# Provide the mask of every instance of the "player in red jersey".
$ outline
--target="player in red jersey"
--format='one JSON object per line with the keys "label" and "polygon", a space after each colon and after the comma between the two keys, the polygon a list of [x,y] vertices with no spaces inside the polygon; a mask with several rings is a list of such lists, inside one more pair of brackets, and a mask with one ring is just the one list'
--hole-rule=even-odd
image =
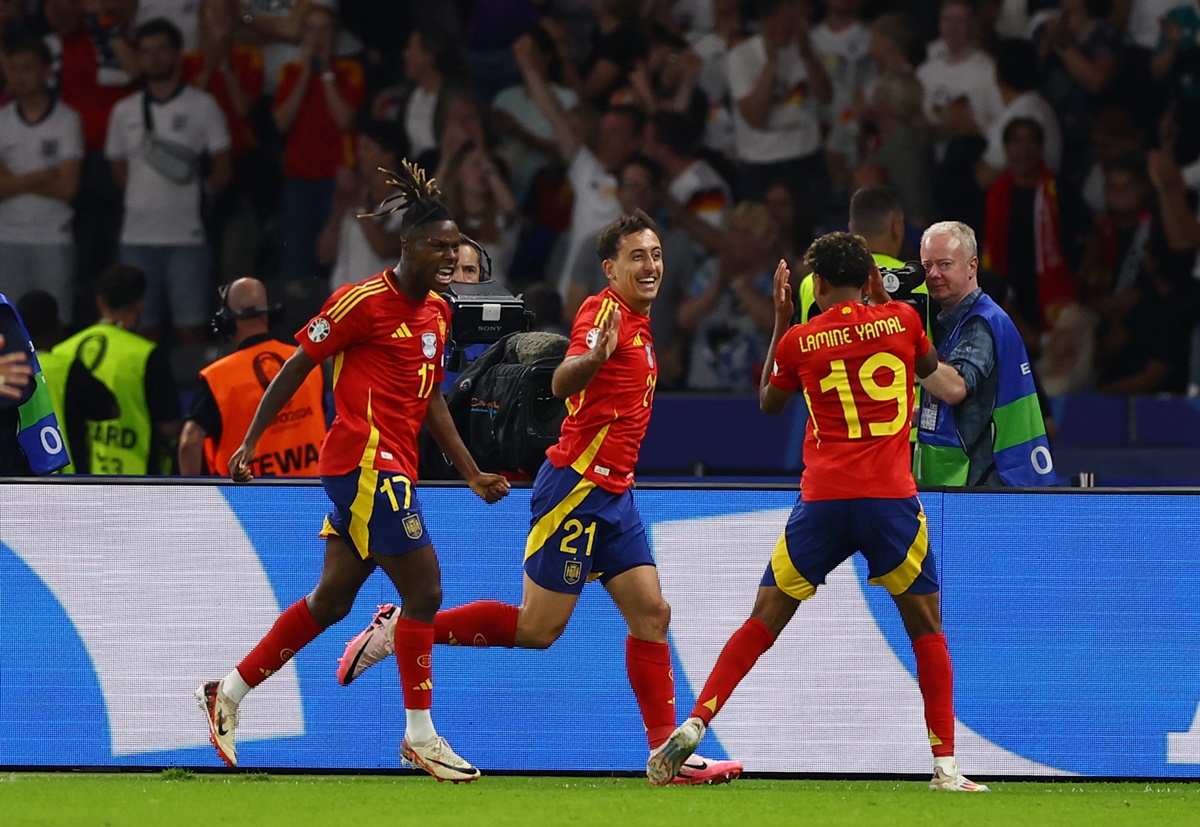
{"label": "player in red jersey", "polygon": [[[627,622],[626,661],[629,679],[641,711],[651,750],[659,746],[675,727],[674,687],[667,633],[670,609],[664,599],[646,534],[631,493],[636,461],[649,421],[658,369],[650,333],[649,313],[663,276],[662,249],[654,222],[639,209],[608,226],[599,236],[598,253],[610,285],[583,303],[574,321],[568,353],[551,380],[554,395],[567,400],[568,416],[533,485],[531,527],[526,547],[522,606],[483,600],[437,613],[435,643],[546,649],[562,635],[586,582],[600,580]],[[350,643],[339,665],[338,679],[346,685],[389,653],[391,606],[384,606],[365,630]],[[740,775],[742,764],[693,756],[668,779],[679,784],[720,783]]]}
{"label": "player in red jersey", "polygon": [[[831,570],[859,550],[869,563],[870,582],[884,586],[892,594],[913,644],[935,766],[931,789],[984,792],[988,789],[961,776],[955,764],[951,664],[941,625],[936,567],[911,469],[908,437],[913,406],[913,373],[924,379],[935,372],[939,363],[918,313],[906,303],[890,302],[864,239],[847,233],[832,233],[815,240],[804,258],[813,271],[816,300],[822,312],[806,324],[789,327],[793,310],[787,265],[780,260],[774,279],[775,326],[760,385],[760,408],[769,415],[781,414],[792,392],[802,388],[810,412],[803,452],[805,462],[800,495],[761,583],[750,619],[728,640],[688,719],[650,757],[647,772],[652,784],[666,784],[684,759],[695,750],[712,719],[742,679],[790,621],[802,600],[812,596]],[[860,301],[864,291],[877,303],[871,306]]]}
{"label": "player in red jersey", "polygon": [[508,493],[508,483],[498,475],[481,473],[458,435],[438,387],[442,377],[443,348],[451,311],[435,290],[449,286],[462,236],[424,171],[404,161],[404,171],[391,181],[399,190],[394,209],[407,208],[401,225],[404,246],[396,267],[334,293],[311,323],[296,335],[300,345],[268,387],[241,445],[228,464],[235,482],[252,480],[250,465],[258,439],[309,374],[324,359],[333,357],[336,417],[320,451],[319,472],[334,509],[326,518],[321,534],[327,541],[323,570],[314,591],[288,608],[256,647],[223,680],[206,682],[195,693],[209,724],[211,741],[226,764],[237,764],[234,740],[238,706],[243,697],[327,628],[347,615],[359,590],[376,566],[381,567],[398,589],[402,603],[394,631],[407,723],[400,757],[443,781],[473,781],[480,773],[438,736],[431,719],[433,620],[441,601],[440,570],[414,490],[417,471],[417,433],[423,422],[478,496],[492,504]]}

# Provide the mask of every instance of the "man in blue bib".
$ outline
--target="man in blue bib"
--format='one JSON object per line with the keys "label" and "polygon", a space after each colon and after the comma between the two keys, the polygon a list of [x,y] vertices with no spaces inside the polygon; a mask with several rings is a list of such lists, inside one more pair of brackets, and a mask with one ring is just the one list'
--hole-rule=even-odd
{"label": "man in blue bib", "polygon": [[935,372],[921,381],[923,389],[917,423],[918,430],[913,473],[920,486],[1043,486],[1056,484],[1053,463],[1033,379],[1031,362],[1016,328],[1003,309],[982,292],[977,283],[978,262],[975,232],[963,222],[948,221],[934,224],[925,231],[921,243],[921,259],[930,296],[942,307],[935,324],[936,342],[941,363]]}

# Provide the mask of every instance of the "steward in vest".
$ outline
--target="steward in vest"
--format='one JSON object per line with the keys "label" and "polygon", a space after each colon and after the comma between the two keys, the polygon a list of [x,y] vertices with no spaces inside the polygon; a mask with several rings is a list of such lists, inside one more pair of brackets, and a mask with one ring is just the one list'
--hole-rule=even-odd
{"label": "steward in vest", "polygon": [[914,456],[914,474],[919,485],[976,486],[1040,486],[1056,484],[1053,463],[1034,384],[1030,361],[1017,329],[1005,312],[977,287],[977,248],[973,230],[960,222],[942,222],[929,227],[922,240],[921,253],[930,295],[943,309],[938,316],[940,365],[937,371],[921,381],[925,390],[918,417],[918,441]]}
{"label": "steward in vest", "polygon": [[4,294],[0,293],[0,410],[0,476],[25,476],[50,474],[67,464],[68,458],[58,421],[51,404],[48,390],[29,336],[16,309]]}
{"label": "steward in vest", "polygon": [[162,475],[172,473],[181,423],[181,409],[178,392],[166,355],[151,341],[133,332],[140,318],[146,286],[146,275],[136,267],[116,263],[100,273],[96,303],[102,320],[52,348],[52,354],[80,363],[116,397],[119,415],[108,419],[87,419],[87,435],[84,446],[76,446],[76,460],[86,463],[90,473],[101,475]]}
{"label": "steward in vest", "polygon": [[71,462],[62,469],[63,474],[86,474],[90,472],[86,448],[88,437],[87,420],[105,420],[117,418],[120,413],[115,396],[78,361],[74,360],[61,351],[56,352],[51,349],[64,339],[57,299],[47,291],[34,289],[22,296],[18,302],[17,307],[34,347]]}
{"label": "steward in vest", "polygon": [[[898,258],[904,244],[906,221],[903,203],[897,191],[889,187],[863,187],[852,195],[849,216],[849,231],[864,238],[875,262],[880,269],[885,289],[893,299],[911,304],[916,308],[924,321],[927,334],[932,342],[934,338],[931,305],[927,288],[919,271],[912,271],[909,265]],[[815,302],[813,279],[810,274],[801,281],[797,299],[798,323],[804,324],[820,311]],[[917,386],[914,390],[915,407],[920,407],[921,389]],[[915,444],[917,438],[915,422],[909,440]]]}
{"label": "steward in vest", "polygon": [[[225,292],[223,305],[212,320],[214,331],[233,340],[235,351],[200,370],[201,387],[197,392],[180,440],[179,461],[182,475],[227,475],[229,460],[242,441],[265,390],[296,347],[271,339],[269,332],[271,310],[267,305],[266,287],[258,279],[244,278],[234,281]],[[318,451],[326,433],[321,372],[313,371],[259,439],[256,454],[251,463],[255,476],[317,476]]]}

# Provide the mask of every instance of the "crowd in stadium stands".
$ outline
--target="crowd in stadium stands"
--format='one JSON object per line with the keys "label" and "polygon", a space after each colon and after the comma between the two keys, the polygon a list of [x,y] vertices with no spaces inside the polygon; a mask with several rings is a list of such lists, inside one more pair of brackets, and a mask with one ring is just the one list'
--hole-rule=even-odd
{"label": "crowd in stadium stands", "polygon": [[[116,262],[145,272],[145,305],[133,327],[171,353],[202,341],[221,286],[245,275],[297,289],[316,307],[334,288],[376,274],[399,258],[399,214],[363,219],[388,192],[381,172],[407,157],[434,171],[456,223],[490,255],[493,277],[512,292],[557,293],[563,318],[538,320],[545,327],[569,324],[583,299],[603,286],[595,248],[597,232],[623,211],[641,207],[661,222],[667,273],[653,321],[662,390],[747,391],[755,388],[771,326],[771,273],[784,256],[798,285],[808,242],[823,231],[846,228],[849,197],[863,186],[891,186],[904,200],[908,226],[902,259],[918,259],[915,240],[935,220],[962,220],[977,230],[982,268],[1004,277],[1005,301],[1048,392],[1200,393],[1200,331],[1196,313],[1200,257],[1200,5],[1194,0],[491,0],[356,2],[328,0],[6,0],[0,4],[4,109],[0,109],[0,290],[14,301],[36,287],[54,296],[66,335],[96,322],[99,275]],[[176,361],[176,382],[194,387],[196,366],[181,372]]]}

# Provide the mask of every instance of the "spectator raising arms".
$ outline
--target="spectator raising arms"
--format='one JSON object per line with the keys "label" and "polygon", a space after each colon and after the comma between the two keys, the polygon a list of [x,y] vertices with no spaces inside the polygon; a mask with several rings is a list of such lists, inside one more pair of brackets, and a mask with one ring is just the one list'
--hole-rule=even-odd
{"label": "spectator raising arms", "polygon": [[446,181],[445,202],[462,230],[486,250],[492,261],[494,279],[504,286],[515,247],[519,227],[516,223],[518,207],[511,190],[493,157],[482,143],[471,141],[462,146],[450,161],[441,180]]}
{"label": "spectator raising arms", "polygon": [[396,121],[402,125],[408,156],[426,163],[425,154],[437,149],[439,126],[444,122],[447,97],[445,93],[459,78],[463,70],[462,57],[452,32],[423,26],[413,31],[409,36],[402,54],[403,78],[401,82],[378,93],[370,104],[369,114],[372,119]]}
{"label": "spectator raising arms", "polygon": [[570,120],[553,92],[536,55],[536,46],[530,36],[523,36],[513,44],[514,57],[531,96],[553,129],[561,158],[568,164],[567,176],[573,190],[572,221],[567,242],[566,258],[560,273],[551,275],[563,293],[566,318],[573,319],[587,293],[572,293],[567,289],[578,256],[591,254],[588,247],[600,230],[620,214],[615,173],[640,150],[644,117],[640,110],[630,107],[615,107],[602,115],[595,139],[595,149],[589,148],[582,130]]}
{"label": "spectator raising arms", "polygon": [[[264,158],[255,152],[261,145],[250,116],[261,96],[264,78],[263,57],[258,49],[233,43],[235,0],[202,0],[199,17],[199,49],[183,56],[182,74],[184,81],[211,94],[221,109],[229,128],[234,175],[230,186],[215,200],[209,220],[219,273],[226,274],[249,272],[255,267],[255,243],[247,243],[245,234],[228,236],[229,224],[240,219],[245,224],[251,208],[261,217],[263,201],[272,200],[264,197],[259,186]],[[258,238],[252,235],[251,242],[257,242]]]}
{"label": "spectator raising arms", "polygon": [[809,39],[811,8],[808,0],[767,0],[760,4],[759,33],[731,50],[726,64],[733,103],[737,157],[741,164],[739,178],[741,198],[760,200],[770,184],[780,179],[802,195],[807,209],[819,220],[824,220],[831,203],[831,181],[821,145],[820,106],[832,102],[832,84]]}
{"label": "spectator raising arms", "polygon": [[356,138],[356,165],[354,169],[339,169],[332,211],[317,241],[317,258],[323,266],[332,266],[330,277],[330,292],[356,281],[359,273],[379,272],[394,264],[401,254],[402,240],[399,232],[403,213],[398,211],[377,217],[368,215],[391,194],[391,190],[383,171],[395,169],[399,155],[396,147],[401,139],[398,124],[371,120],[363,125]]}
{"label": "spectator raising arms", "polygon": [[755,386],[757,372],[761,367],[772,323],[771,284],[772,263],[779,261],[778,232],[770,213],[760,202],[741,202],[730,213],[725,230],[725,245],[719,257],[713,258],[694,275],[687,298],[679,307],[678,320],[681,331],[692,333],[691,360],[687,381],[688,389],[745,391]]}
{"label": "spectator raising arms", "polygon": [[[559,154],[552,127],[535,102],[525,81],[498,92],[492,106],[492,124],[501,141],[497,154],[504,159],[512,177],[515,198],[521,203],[536,174],[551,164]],[[571,59],[565,39],[559,28],[542,25],[531,27],[529,34],[533,46],[528,56],[536,65],[538,75],[546,78],[563,112],[571,112],[579,103],[578,95],[563,83],[563,64]]]}
{"label": "spectator raising arms", "polygon": [[358,63],[333,56],[338,30],[335,14],[327,8],[313,5],[305,18],[301,38],[301,60],[285,64],[281,72],[273,113],[276,128],[287,136],[284,160],[284,178],[281,216],[282,268],[285,279],[314,278],[320,274],[314,242],[331,211],[335,177],[339,169],[349,166],[353,156],[353,124],[364,97],[364,77]]}

